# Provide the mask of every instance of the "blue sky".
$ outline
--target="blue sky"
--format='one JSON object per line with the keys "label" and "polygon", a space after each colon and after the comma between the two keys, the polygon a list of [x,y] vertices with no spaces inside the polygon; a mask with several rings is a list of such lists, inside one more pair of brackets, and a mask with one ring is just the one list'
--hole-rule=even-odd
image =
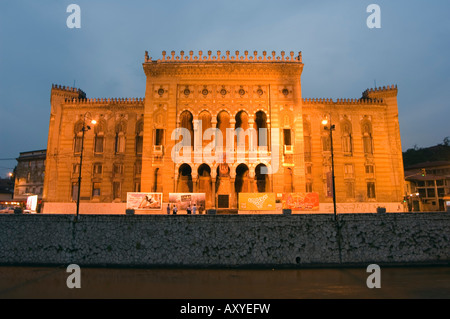
{"label": "blue sky", "polygon": [[[159,58],[162,51],[218,51],[302,51],[305,66],[302,78],[303,97],[320,98],[359,98],[364,90],[374,86],[397,84],[399,89],[398,97],[400,126],[403,151],[414,146],[424,147],[439,144],[450,132],[448,123],[450,116],[450,65],[448,61],[450,49],[450,1],[364,1],[358,0],[336,1],[257,1],[253,0],[203,1],[192,0],[176,1],[78,1],[17,1],[1,0],[0,5],[0,149],[0,158],[17,158],[20,152],[46,148],[50,107],[50,91],[52,83],[82,88],[89,97],[145,97],[145,78],[142,68],[145,49],[154,58]],[[81,7],[81,29],[70,29],[66,26],[67,6],[73,2]],[[381,29],[368,29],[366,7],[373,2],[381,7]],[[17,164],[15,160],[7,161],[1,160],[0,173],[2,177]]]}

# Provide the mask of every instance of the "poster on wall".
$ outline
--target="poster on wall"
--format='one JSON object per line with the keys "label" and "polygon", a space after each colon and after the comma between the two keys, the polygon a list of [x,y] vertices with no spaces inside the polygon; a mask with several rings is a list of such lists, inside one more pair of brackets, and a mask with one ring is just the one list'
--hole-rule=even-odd
{"label": "poster on wall", "polygon": [[299,211],[314,211],[319,210],[319,194],[315,192],[309,193],[284,193],[282,197],[282,205],[283,209],[289,209]]}
{"label": "poster on wall", "polygon": [[32,195],[27,197],[26,209],[24,210],[32,212],[36,212],[38,199],[38,195]]}
{"label": "poster on wall", "polygon": [[171,206],[175,204],[177,205],[178,210],[186,210],[189,205],[193,208],[194,204],[198,207],[202,207],[204,210],[205,206],[205,193],[169,193],[169,202]]}
{"label": "poster on wall", "polygon": [[162,210],[162,193],[156,193],[134,192],[127,192],[127,209],[142,210]]}
{"label": "poster on wall", "polygon": [[239,210],[255,211],[260,210],[276,210],[276,193],[239,193]]}

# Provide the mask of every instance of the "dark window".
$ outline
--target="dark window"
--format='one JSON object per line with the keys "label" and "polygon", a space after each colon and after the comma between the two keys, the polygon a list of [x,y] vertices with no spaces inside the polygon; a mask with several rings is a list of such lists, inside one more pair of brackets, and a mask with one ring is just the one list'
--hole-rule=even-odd
{"label": "dark window", "polygon": [[291,130],[289,129],[285,129],[283,130],[284,140],[284,145],[292,145],[291,140]]}
{"label": "dark window", "polygon": [[374,199],[376,198],[375,189],[375,183],[373,182],[368,182],[367,185],[367,197],[370,199]]}
{"label": "dark window", "polygon": [[93,183],[92,195],[93,197],[98,196],[100,196],[100,183]]}
{"label": "dark window", "polygon": [[155,136],[155,145],[163,145],[164,139],[164,130],[162,129],[156,129]]}

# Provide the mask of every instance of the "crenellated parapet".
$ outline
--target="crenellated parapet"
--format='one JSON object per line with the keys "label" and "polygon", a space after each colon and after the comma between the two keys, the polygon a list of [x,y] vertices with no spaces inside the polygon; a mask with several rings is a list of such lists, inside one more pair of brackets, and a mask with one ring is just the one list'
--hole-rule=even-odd
{"label": "crenellated parapet", "polygon": [[73,96],[77,96],[81,99],[86,98],[86,93],[80,89],[67,86],[64,86],[56,84],[52,84],[52,94],[57,94],[57,93],[65,95],[68,93],[71,97]]}
{"label": "crenellated parapet", "polygon": [[334,101],[330,98],[303,98],[303,103],[306,104],[329,104],[329,105],[333,104],[338,105],[336,104],[355,105],[376,105],[385,104],[385,102],[381,99],[365,99],[367,98],[355,99],[353,98],[349,99],[341,98]]}
{"label": "crenellated parapet", "polygon": [[145,99],[143,98],[94,98],[88,99],[84,98],[78,99],[71,99],[69,98],[64,100],[67,103],[84,105],[91,104],[89,105],[96,104],[141,104],[143,105]]}
{"label": "crenellated parapet", "polygon": [[389,86],[390,85],[376,88],[372,88],[365,90],[362,94],[362,98],[371,99],[383,98],[388,97],[396,97],[398,92],[397,85],[393,85]]}
{"label": "crenellated parapet", "polygon": [[167,55],[166,51],[162,51],[162,58],[157,60],[152,60],[152,56],[150,58],[147,50],[145,53],[145,63],[156,62],[160,63],[171,62],[279,62],[302,63],[302,54],[300,50],[296,56],[292,50],[287,57],[285,51],[282,51],[278,57],[275,51],[272,51],[271,55],[268,55],[266,51],[262,51],[262,56],[258,56],[258,51],[254,51],[250,55],[248,51],[244,51],[244,55],[240,55],[240,51],[235,51],[234,54],[227,50],[224,56],[221,51],[217,51],[217,55],[213,55],[212,51],[208,51],[207,54],[203,54],[203,51],[199,51],[197,55],[194,56],[194,51],[190,51],[186,55],[184,51],[180,51],[179,55],[176,55],[175,51],[171,51],[171,55]]}

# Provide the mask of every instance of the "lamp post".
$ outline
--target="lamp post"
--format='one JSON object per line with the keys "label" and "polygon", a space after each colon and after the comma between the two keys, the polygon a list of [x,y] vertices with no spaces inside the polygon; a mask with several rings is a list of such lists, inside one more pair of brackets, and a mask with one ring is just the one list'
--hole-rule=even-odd
{"label": "lamp post", "polygon": [[327,118],[321,121],[323,125],[325,130],[329,130],[330,138],[331,153],[332,169],[332,185],[333,199],[334,217],[335,221],[337,219],[336,206],[335,182],[334,165],[334,157],[333,142],[333,138],[332,131],[335,130],[335,125],[331,125],[331,119],[329,122]]}
{"label": "lamp post", "polygon": [[[84,137],[86,130],[90,130],[90,126],[86,125],[86,115],[90,112],[86,112],[84,115],[83,119],[82,134],[81,142],[80,159],[79,171],[78,182],[77,202],[76,207],[76,215],[77,221],[79,218],[79,210],[80,198],[82,169],[82,165],[84,146]],[[91,120],[91,124],[95,125],[96,124],[96,120]]]}

